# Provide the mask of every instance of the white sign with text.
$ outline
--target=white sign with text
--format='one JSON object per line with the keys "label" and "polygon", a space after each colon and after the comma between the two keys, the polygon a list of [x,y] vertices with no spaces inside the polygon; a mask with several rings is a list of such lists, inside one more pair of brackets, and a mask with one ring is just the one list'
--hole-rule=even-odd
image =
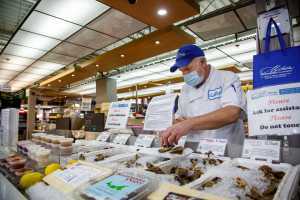
{"label": "white sign with text", "polygon": [[107,118],[105,126],[106,130],[107,128],[120,129],[125,129],[127,126],[128,119],[130,112],[131,103],[129,102],[114,102],[112,103],[111,103]]}
{"label": "white sign with text", "polygon": [[120,144],[125,145],[127,142],[130,136],[130,134],[119,134],[114,138],[113,143],[118,144]]}
{"label": "white sign with text", "polygon": [[280,161],[280,141],[268,140],[267,140],[246,139],[245,138],[244,144],[242,157],[257,160],[265,160],[269,162],[276,161]]}
{"label": "white sign with text", "polygon": [[161,131],[163,131],[172,126],[173,120],[173,112],[175,101],[177,95],[175,94],[167,94],[169,95],[165,95],[154,97],[149,104],[148,108],[147,108],[144,126],[144,130]]}
{"label": "white sign with text", "polygon": [[139,135],[136,140],[135,145],[135,146],[144,147],[151,147],[152,144],[155,138],[155,135]]}
{"label": "white sign with text", "polygon": [[227,139],[220,139],[210,138],[204,139],[200,139],[199,144],[197,148],[197,152],[204,154],[210,152],[217,156],[224,156],[227,143]]}
{"label": "white sign with text", "polygon": [[109,132],[101,132],[97,138],[96,140],[104,142],[107,142],[109,139],[111,135],[111,133]]}
{"label": "white sign with text", "polygon": [[291,84],[287,84],[267,87],[247,92],[247,105],[249,133],[250,136],[263,135],[287,135],[300,134],[300,83],[295,83]]}

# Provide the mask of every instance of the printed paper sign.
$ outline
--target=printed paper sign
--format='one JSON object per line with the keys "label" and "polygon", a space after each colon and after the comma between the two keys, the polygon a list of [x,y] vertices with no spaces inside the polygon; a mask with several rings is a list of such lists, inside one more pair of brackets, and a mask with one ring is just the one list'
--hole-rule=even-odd
{"label": "printed paper sign", "polygon": [[161,131],[165,130],[171,126],[173,122],[173,112],[175,101],[177,95],[175,94],[170,94],[166,95],[155,97],[151,100],[147,109],[146,114],[144,126],[144,130]]}
{"label": "printed paper sign", "polygon": [[81,108],[82,111],[91,111],[92,99],[93,98],[90,98],[82,97]]}
{"label": "printed paper sign", "polygon": [[208,138],[206,139],[200,139],[199,144],[197,150],[197,152],[204,154],[205,153],[211,152],[215,155],[220,156],[224,156],[227,143],[227,139],[217,139],[211,138],[213,139]]}
{"label": "printed paper sign", "polygon": [[120,144],[125,145],[127,142],[130,136],[130,134],[120,134],[118,135],[114,138],[113,143],[118,144]]}
{"label": "printed paper sign", "polygon": [[292,83],[294,84],[289,84],[273,86],[254,90],[247,93],[248,118],[249,134],[250,136],[263,135],[287,135],[300,134],[300,83]]}
{"label": "printed paper sign", "polygon": [[135,145],[135,146],[146,147],[151,147],[152,144],[155,138],[155,135],[139,135],[136,140]]}
{"label": "printed paper sign", "polygon": [[62,171],[60,171],[54,172],[54,176],[60,180],[68,184],[69,184],[75,188],[81,185],[82,184],[87,182],[93,178],[100,176],[102,175],[101,171],[97,170],[97,169],[80,164],[76,164],[76,165]]}
{"label": "printed paper sign", "polygon": [[268,140],[267,140],[246,139],[245,139],[244,143],[243,152],[243,157],[246,158],[261,160],[266,160],[270,162],[275,161],[280,161],[280,141]]}
{"label": "printed paper sign", "polygon": [[107,142],[111,135],[111,133],[109,132],[101,132],[97,138],[96,140],[104,142]]}
{"label": "printed paper sign", "polygon": [[129,102],[115,102],[111,103],[107,118],[105,126],[105,128],[124,129],[127,127],[128,118],[130,113],[130,109],[131,103]]}

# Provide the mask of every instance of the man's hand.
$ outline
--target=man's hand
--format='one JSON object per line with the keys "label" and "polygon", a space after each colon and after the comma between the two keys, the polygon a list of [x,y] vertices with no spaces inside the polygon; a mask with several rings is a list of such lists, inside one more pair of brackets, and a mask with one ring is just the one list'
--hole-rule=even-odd
{"label": "man's hand", "polygon": [[173,124],[176,124],[181,122],[187,119],[183,117],[180,117],[176,119],[175,120]]}
{"label": "man's hand", "polygon": [[172,126],[165,131],[161,134],[161,142],[163,146],[167,146],[175,144],[173,143],[177,144],[179,140],[182,136],[187,135],[190,130],[192,129],[192,125],[190,120],[184,120],[184,121],[177,123]]}

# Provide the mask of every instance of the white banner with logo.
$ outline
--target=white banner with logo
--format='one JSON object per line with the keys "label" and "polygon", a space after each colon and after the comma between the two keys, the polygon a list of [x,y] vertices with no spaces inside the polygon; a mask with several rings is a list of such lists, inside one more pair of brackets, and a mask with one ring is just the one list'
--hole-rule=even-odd
{"label": "white banner with logo", "polygon": [[105,126],[105,128],[121,129],[125,129],[127,126],[128,119],[130,112],[131,103],[130,102],[126,102],[122,101],[124,102],[115,102],[111,103],[107,118]]}
{"label": "white banner with logo", "polygon": [[249,136],[264,135],[287,135],[300,134],[300,83],[292,83],[294,84],[289,84],[273,86],[263,88],[254,90],[247,93],[248,116]]}

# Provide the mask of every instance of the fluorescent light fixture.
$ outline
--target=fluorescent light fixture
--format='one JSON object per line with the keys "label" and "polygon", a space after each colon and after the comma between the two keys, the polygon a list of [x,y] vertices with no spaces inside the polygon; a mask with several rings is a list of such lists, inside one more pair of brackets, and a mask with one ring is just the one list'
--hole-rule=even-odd
{"label": "fluorescent light fixture", "polygon": [[80,92],[78,93],[81,95],[95,94],[96,93],[96,89],[90,89],[92,90],[88,90]]}
{"label": "fluorescent light fixture", "polygon": [[18,74],[18,72],[9,70],[4,70],[0,69],[0,78],[3,79],[10,79],[16,75]]}
{"label": "fluorescent light fixture", "polygon": [[50,62],[40,61],[35,62],[32,66],[32,67],[37,68],[43,69],[54,72],[55,71],[56,71],[64,67],[64,65],[63,64],[59,64]]}
{"label": "fluorescent light fixture", "polygon": [[0,62],[3,62],[13,64],[19,65],[28,66],[34,62],[36,60],[21,57],[10,55],[2,54],[0,57]]}
{"label": "fluorescent light fixture", "polygon": [[21,28],[21,29],[29,31],[40,34],[58,39],[63,40],[70,36],[72,34],[77,31],[82,27],[57,18],[34,11],[25,22]]}
{"label": "fluorescent light fixture", "polygon": [[19,65],[7,63],[4,63],[0,62],[0,69],[3,69],[15,71],[21,71],[25,69],[27,67],[25,66]]}
{"label": "fluorescent light fixture", "polygon": [[0,84],[4,84],[8,82],[9,80],[4,78],[0,78]]}
{"label": "fluorescent light fixture", "polygon": [[13,38],[11,42],[15,44],[22,45],[27,47],[36,48],[42,50],[50,50],[62,41],[54,39],[48,37],[36,34],[30,33],[25,31],[19,30]]}
{"label": "fluorescent light fixture", "polygon": [[36,9],[43,12],[66,20],[72,22],[82,25],[82,26],[86,24],[101,14],[109,8],[109,7],[103,4],[98,1],[92,0],[44,0],[39,3],[39,4]]}
{"label": "fluorescent light fixture", "polygon": [[12,81],[8,84],[12,87],[21,88],[27,86],[28,84],[28,82],[16,81]]}
{"label": "fluorescent light fixture", "polygon": [[44,77],[44,75],[33,74],[31,73],[24,73],[26,72],[22,73],[17,77],[14,79],[16,80],[25,82],[32,83]]}
{"label": "fluorescent light fixture", "polygon": [[253,78],[253,72],[251,71],[247,71],[249,72],[244,72],[236,74],[240,77],[241,82],[242,81],[247,80],[252,80]]}
{"label": "fluorescent light fixture", "polygon": [[253,56],[257,54],[256,51],[253,51],[251,52],[244,53],[237,55],[234,56],[232,57],[242,63],[252,62],[253,60]]}
{"label": "fluorescent light fixture", "polygon": [[204,51],[206,59],[207,59],[209,63],[210,60],[218,59],[226,57],[226,55],[220,51],[216,49],[208,49],[210,50],[206,50]]}
{"label": "fluorescent light fixture", "polygon": [[53,73],[53,71],[45,70],[47,69],[35,68],[31,67],[27,69],[23,72],[35,74],[42,75],[46,76],[52,73]]}
{"label": "fluorescent light fixture", "polygon": [[16,56],[24,57],[26,58],[37,59],[39,58],[47,52],[31,48],[18,45],[11,44],[10,43],[4,51],[4,53]]}
{"label": "fluorescent light fixture", "polygon": [[157,13],[158,15],[163,16],[167,15],[167,10],[163,8],[162,8],[158,10]]}

